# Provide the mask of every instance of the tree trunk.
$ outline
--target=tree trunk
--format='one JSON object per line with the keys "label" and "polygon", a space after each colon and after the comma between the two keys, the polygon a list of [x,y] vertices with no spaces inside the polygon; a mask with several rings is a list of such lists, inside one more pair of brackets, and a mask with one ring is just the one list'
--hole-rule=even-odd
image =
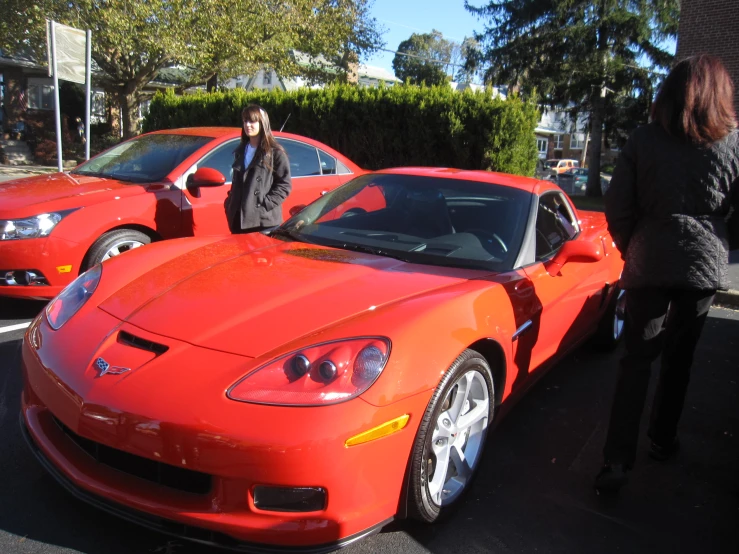
{"label": "tree trunk", "polygon": [[119,96],[119,103],[121,108],[123,136],[124,140],[130,138],[138,134],[138,113],[139,109],[138,96],[134,93],[129,94],[121,93]]}
{"label": "tree trunk", "polygon": [[214,92],[217,90],[218,80],[218,74],[216,73],[207,80],[206,85],[207,92]]}
{"label": "tree trunk", "polygon": [[602,142],[602,131],[604,116],[605,103],[600,91],[592,104],[592,109],[590,121],[590,147],[588,153],[588,177],[586,191],[586,196],[597,197],[602,196],[600,181],[600,166]]}

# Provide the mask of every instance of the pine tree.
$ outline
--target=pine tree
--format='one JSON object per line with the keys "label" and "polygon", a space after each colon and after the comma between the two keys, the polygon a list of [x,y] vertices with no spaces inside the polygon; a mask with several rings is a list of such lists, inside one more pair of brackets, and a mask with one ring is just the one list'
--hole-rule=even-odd
{"label": "pine tree", "polygon": [[589,141],[588,164],[590,169],[587,190],[588,196],[600,196],[600,160],[603,127],[607,120],[614,124],[619,118],[612,113],[619,106],[644,105],[634,99],[651,94],[661,69],[668,68],[673,59],[665,45],[677,35],[680,0],[493,0],[478,8],[466,0],[465,7],[484,22],[484,30],[474,35],[481,48],[467,60],[470,66],[484,65],[486,80],[498,84],[507,84],[524,94],[539,94],[541,104],[565,109],[576,118],[578,113],[587,113],[589,117]]}

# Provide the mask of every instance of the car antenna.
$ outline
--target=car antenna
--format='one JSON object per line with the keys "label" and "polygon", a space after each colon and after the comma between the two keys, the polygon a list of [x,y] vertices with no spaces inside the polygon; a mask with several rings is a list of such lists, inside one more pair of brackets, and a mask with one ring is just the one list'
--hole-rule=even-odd
{"label": "car antenna", "polygon": [[286,119],[283,123],[281,127],[280,126],[280,131],[281,133],[284,128],[284,127],[289,119],[291,113],[289,113]]}

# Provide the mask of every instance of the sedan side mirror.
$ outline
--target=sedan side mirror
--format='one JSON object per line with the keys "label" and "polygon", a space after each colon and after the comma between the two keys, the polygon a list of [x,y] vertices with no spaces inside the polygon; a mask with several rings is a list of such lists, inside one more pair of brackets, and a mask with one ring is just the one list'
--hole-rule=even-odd
{"label": "sedan side mirror", "polygon": [[299,205],[296,205],[290,208],[289,212],[290,216],[293,216],[297,214],[307,207],[303,204]]}
{"label": "sedan side mirror", "polygon": [[570,240],[565,243],[551,260],[544,264],[550,276],[556,276],[565,264],[572,261],[587,262],[593,262],[600,261],[603,257],[603,252],[601,248],[593,242],[588,241]]}
{"label": "sedan side mirror", "polygon": [[204,167],[198,169],[195,173],[191,174],[187,177],[186,186],[187,190],[196,198],[200,198],[200,187],[215,187],[225,185],[225,177],[217,170],[212,168]]}

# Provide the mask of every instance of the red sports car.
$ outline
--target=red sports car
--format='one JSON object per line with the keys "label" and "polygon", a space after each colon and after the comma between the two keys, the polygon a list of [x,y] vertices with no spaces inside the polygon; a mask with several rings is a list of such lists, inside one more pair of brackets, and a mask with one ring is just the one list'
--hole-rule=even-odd
{"label": "red sports car", "polygon": [[613,346],[623,331],[623,305],[618,283],[623,264],[600,213],[578,212],[554,183],[488,172],[411,168],[366,173],[309,205],[271,233],[163,241],[94,266],[66,288],[29,327],[22,347],[24,386],[21,422],[30,446],[49,471],[76,496],[123,517],[188,539],[237,547],[285,547],[324,552],[363,537],[394,518],[409,516],[431,523],[460,502],[478,466],[493,419],[560,357],[589,337],[606,347]]}
{"label": "red sports car", "polygon": [[[0,184],[0,296],[31,298],[52,298],[81,273],[104,260],[153,241],[188,236],[201,236],[229,233],[223,206],[230,185],[233,153],[241,135],[238,128],[191,128],[156,132],[140,136],[111,148],[69,172],[30,177]],[[292,206],[307,204],[363,172],[358,166],[328,146],[305,137],[275,132],[277,140],[286,149],[291,166],[293,189],[283,206],[285,220]]]}

